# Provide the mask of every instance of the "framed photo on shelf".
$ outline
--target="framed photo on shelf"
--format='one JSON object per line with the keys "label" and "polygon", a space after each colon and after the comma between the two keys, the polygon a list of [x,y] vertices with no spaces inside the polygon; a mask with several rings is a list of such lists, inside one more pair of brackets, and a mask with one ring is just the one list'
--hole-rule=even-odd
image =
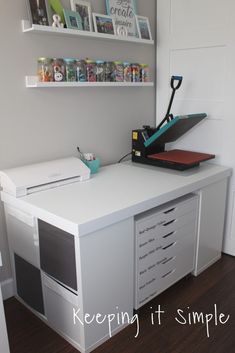
{"label": "framed photo on shelf", "polygon": [[78,12],[71,11],[67,10],[64,9],[64,16],[67,28],[70,29],[83,30],[82,21],[81,17]]}
{"label": "framed photo on shelf", "polygon": [[150,26],[149,19],[146,17],[140,16],[136,16],[137,28],[138,30],[139,38],[147,40],[152,40],[152,36]]}
{"label": "framed photo on shelf", "polygon": [[85,31],[92,31],[92,24],[91,7],[91,3],[86,1],[80,0],[70,0],[71,2],[71,9],[79,14],[81,18],[82,24],[82,29]]}
{"label": "framed photo on shelf", "polygon": [[95,32],[107,34],[115,35],[116,33],[115,27],[114,20],[112,17],[105,15],[101,14],[93,13],[93,20],[94,24]]}
{"label": "framed photo on shelf", "polygon": [[[126,35],[134,37],[138,37],[138,33],[136,21],[136,13],[137,15],[136,6],[136,0],[106,0],[106,4],[107,14],[115,19],[114,20],[114,21],[116,28],[120,29],[122,35],[125,35],[125,31],[128,34]],[[126,31],[123,29],[126,28]]]}
{"label": "framed photo on shelf", "polygon": [[48,0],[27,0],[27,6],[29,14],[29,19],[32,24],[47,26],[51,25],[51,20],[49,17],[49,9]]}

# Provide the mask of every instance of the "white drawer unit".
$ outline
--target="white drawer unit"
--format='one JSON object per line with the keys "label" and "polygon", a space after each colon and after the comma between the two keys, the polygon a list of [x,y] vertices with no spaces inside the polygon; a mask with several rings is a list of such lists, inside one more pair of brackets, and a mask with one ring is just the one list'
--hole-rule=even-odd
{"label": "white drawer unit", "polygon": [[186,275],[193,271],[194,263],[195,248],[197,221],[198,205],[198,196],[191,194],[139,215],[135,219],[135,240],[136,244],[135,263],[135,309],[139,308]]}

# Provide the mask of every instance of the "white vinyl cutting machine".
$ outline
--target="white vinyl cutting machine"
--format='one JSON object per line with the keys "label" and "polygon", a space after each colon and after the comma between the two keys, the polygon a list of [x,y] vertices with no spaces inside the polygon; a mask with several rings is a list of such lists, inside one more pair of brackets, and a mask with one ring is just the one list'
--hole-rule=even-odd
{"label": "white vinyl cutting machine", "polygon": [[55,160],[16,168],[5,170],[0,172],[1,184],[3,191],[17,197],[22,197],[37,192],[80,181],[84,181],[90,179],[90,170],[80,159],[73,157]]}

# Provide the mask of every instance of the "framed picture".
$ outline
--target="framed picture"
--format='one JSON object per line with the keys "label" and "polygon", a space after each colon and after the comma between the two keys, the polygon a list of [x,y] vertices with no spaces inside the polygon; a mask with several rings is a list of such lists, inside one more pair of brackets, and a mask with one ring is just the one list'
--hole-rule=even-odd
{"label": "framed picture", "polygon": [[123,36],[125,31],[124,28],[125,26],[127,33],[127,35],[130,36],[134,37],[138,37],[138,32],[136,22],[136,0],[106,0],[106,4],[107,12],[108,15],[114,18],[115,27],[121,30]]}
{"label": "framed picture", "polygon": [[92,31],[92,25],[91,10],[91,6],[90,2],[85,1],[81,0],[70,0],[71,2],[71,9],[79,14],[81,18],[82,22],[82,29],[86,31]]}
{"label": "framed picture", "polygon": [[67,10],[64,10],[64,16],[67,28],[72,29],[83,30],[82,21],[81,17],[78,12],[71,11]]}
{"label": "framed picture", "polygon": [[112,17],[105,15],[101,14],[93,13],[93,19],[95,31],[99,33],[102,33],[115,35],[116,33],[115,27],[114,20]]}
{"label": "framed picture", "polygon": [[150,26],[149,19],[146,17],[140,16],[136,16],[137,27],[139,36],[139,38],[148,40],[152,40],[152,36]]}
{"label": "framed picture", "polygon": [[49,20],[48,9],[49,9],[48,2],[47,0],[27,0],[27,6],[29,14],[30,22],[31,20],[32,24],[36,24],[45,26],[49,26],[51,24],[51,20]]}

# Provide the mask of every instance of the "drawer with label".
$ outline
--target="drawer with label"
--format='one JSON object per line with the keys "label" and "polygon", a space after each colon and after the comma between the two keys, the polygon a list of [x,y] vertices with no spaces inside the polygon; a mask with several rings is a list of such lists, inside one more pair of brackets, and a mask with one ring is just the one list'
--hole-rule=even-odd
{"label": "drawer with label", "polygon": [[137,237],[142,236],[147,234],[151,236],[156,234],[162,226],[165,227],[175,220],[181,218],[181,216],[194,212],[196,213],[197,205],[197,196],[190,199],[179,204],[173,204],[166,209],[158,212],[156,211],[150,215],[146,217],[136,217],[136,233]]}
{"label": "drawer with label", "polygon": [[137,240],[137,250],[136,248],[137,259],[139,264],[139,268],[143,269],[154,261],[154,260],[162,251],[164,252],[169,249],[174,242],[179,241],[185,237],[189,237],[189,238],[195,234],[195,228],[196,216],[193,212],[189,215],[186,215],[175,221],[174,224],[172,223],[169,228],[167,227],[160,237],[157,236],[153,237],[154,236],[142,237]]}
{"label": "drawer with label", "polygon": [[190,228],[191,236],[185,236],[185,238],[180,241],[176,241],[169,244],[169,246],[165,248],[158,252],[156,257],[152,259],[152,261],[148,263],[145,263],[145,267],[139,266],[137,276],[138,281],[140,286],[144,284],[146,281],[150,280],[152,276],[164,274],[166,270],[178,256],[185,256],[186,258],[185,252],[191,252],[193,258],[194,250],[194,237],[193,228]]}
{"label": "drawer with label", "polygon": [[151,299],[158,294],[159,294],[172,285],[178,280],[189,273],[193,270],[194,254],[194,247],[186,247],[184,250],[174,257],[167,262],[163,263],[164,266],[162,266],[161,271],[157,271],[151,275],[146,276],[145,282],[138,283],[137,294],[137,301],[136,305],[139,307]]}

